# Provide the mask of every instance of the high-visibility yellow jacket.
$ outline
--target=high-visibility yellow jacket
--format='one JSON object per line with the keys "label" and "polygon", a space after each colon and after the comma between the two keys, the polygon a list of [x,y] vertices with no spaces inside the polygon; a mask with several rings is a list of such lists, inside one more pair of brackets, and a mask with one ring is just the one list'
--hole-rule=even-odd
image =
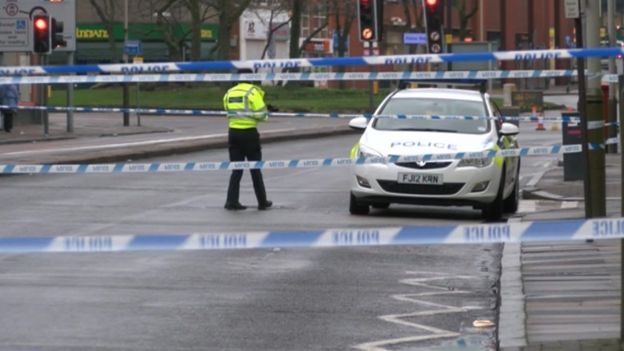
{"label": "high-visibility yellow jacket", "polygon": [[262,89],[252,84],[246,83],[241,83],[228,90],[223,99],[224,107],[227,112],[229,128],[236,129],[248,129],[256,127],[258,121],[264,121],[268,119],[267,107],[263,99],[265,94]]}

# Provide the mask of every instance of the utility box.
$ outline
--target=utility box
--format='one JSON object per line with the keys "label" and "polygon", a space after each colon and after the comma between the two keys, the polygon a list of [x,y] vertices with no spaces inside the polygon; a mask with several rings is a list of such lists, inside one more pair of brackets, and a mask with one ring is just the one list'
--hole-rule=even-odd
{"label": "utility box", "polygon": [[[499,109],[501,113],[504,117],[519,117],[520,115],[520,109],[517,107],[512,106],[506,107],[508,106],[504,106],[499,108]],[[519,119],[509,119],[511,120],[506,120],[507,123],[511,123],[519,127]]]}
{"label": "utility box", "polygon": [[[570,181],[583,180],[585,175],[585,161],[582,153],[571,153],[563,155],[564,165],[564,181]],[[563,145],[569,145],[582,144],[582,132],[580,123],[574,123],[564,122],[562,127],[563,137]],[[562,118],[579,117],[579,113],[562,113]]]}
{"label": "utility box", "polygon": [[542,91],[532,91],[524,90],[522,91],[514,91],[511,93],[512,105],[517,107],[524,112],[531,111],[533,106],[536,106],[537,111],[542,112],[544,109],[544,95]]}

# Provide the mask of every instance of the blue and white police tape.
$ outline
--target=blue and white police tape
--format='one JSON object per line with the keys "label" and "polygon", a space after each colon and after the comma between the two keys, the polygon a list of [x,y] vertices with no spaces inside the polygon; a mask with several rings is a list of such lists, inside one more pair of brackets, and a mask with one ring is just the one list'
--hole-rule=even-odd
{"label": "blue and white police tape", "polygon": [[[316,73],[267,73],[245,74],[184,74],[180,73],[166,74],[112,75],[48,76],[22,76],[0,77],[0,85],[7,84],[84,84],[107,83],[156,83],[179,82],[222,82],[245,81],[325,81],[329,80],[340,81],[371,80],[385,81],[410,80],[478,80],[509,79],[572,77],[577,75],[577,71],[567,70],[514,70],[510,71],[453,71],[447,72],[443,71],[429,72],[376,72]],[[618,75],[603,75],[602,82],[608,83],[618,83]]]}
{"label": "blue and white police tape", "polygon": [[[221,110],[178,109],[154,108],[129,108],[107,107],[71,107],[49,106],[18,106],[0,105],[0,108],[23,110],[33,110],[55,112],[66,112],[68,111],[90,113],[119,113],[123,112],[136,113],[150,115],[188,115],[197,116],[220,117],[227,115],[227,111]],[[332,113],[284,112],[268,112],[269,117],[295,117],[300,118],[304,117],[317,118],[352,118],[364,116],[370,118],[373,114],[346,114]],[[237,115],[250,115],[252,113],[236,112]]]}
{"label": "blue and white police tape", "polygon": [[546,221],[485,224],[471,224],[451,226],[413,226],[382,228],[357,228],[314,230],[225,233],[221,232],[172,235],[168,234],[76,236],[37,237],[11,236],[0,237],[0,253],[82,253],[144,251],[220,250],[251,249],[296,248],[326,248],[351,247],[464,244],[480,244],[583,240],[592,239],[624,239],[624,218],[611,218],[606,219]]}
{"label": "blue and white police tape", "polygon": [[358,66],[387,65],[401,65],[455,62],[482,61],[536,61],[556,59],[584,58],[595,57],[612,57],[624,54],[624,48],[591,48],[589,49],[573,49],[541,50],[464,53],[430,54],[353,57],[294,59],[253,60],[243,61],[209,61],[187,62],[174,62],[131,64],[72,65],[58,66],[12,66],[0,68],[0,75],[23,75],[83,73],[119,73],[130,74],[192,71],[230,71],[236,69],[296,69],[306,67]]}
{"label": "blue and white police tape", "polygon": [[[226,111],[218,110],[180,109],[150,108],[129,108],[107,107],[71,107],[49,106],[18,106],[0,105],[0,109],[36,110],[54,112],[65,112],[69,111],[87,113],[120,113],[124,112],[148,115],[182,115],[216,117],[222,117],[228,114]],[[268,112],[269,117],[293,117],[300,118],[304,117],[315,118],[338,118],[349,119],[359,117],[373,118],[373,116],[377,118],[413,119],[432,120],[497,120],[499,117],[467,116],[447,116],[425,115],[375,115],[370,113],[356,114],[342,114],[334,112],[330,113],[284,112]],[[580,117],[572,116],[548,116],[544,117],[530,116],[508,116],[502,117],[504,121],[533,122],[578,123],[581,121]],[[588,124],[588,129],[597,129],[606,126],[617,125],[620,123],[614,122],[606,123],[602,121],[593,121]],[[248,114],[242,112],[236,112],[237,115],[243,116]]]}
{"label": "blue and white police tape", "polygon": [[[288,169],[334,167],[341,167],[366,164],[382,164],[402,162],[419,162],[450,161],[462,159],[505,157],[547,156],[548,155],[578,153],[582,151],[582,145],[558,145],[543,147],[534,147],[513,149],[493,150],[478,152],[458,152],[439,154],[429,154],[409,156],[371,157],[361,157],[356,159],[344,158],[301,159],[233,162],[228,161],[212,162],[133,163],[99,164],[0,164],[0,174],[95,174],[118,173],[153,173],[196,172],[257,169]],[[606,144],[589,144],[590,150],[604,149],[605,145],[618,143],[617,137],[608,140]]]}

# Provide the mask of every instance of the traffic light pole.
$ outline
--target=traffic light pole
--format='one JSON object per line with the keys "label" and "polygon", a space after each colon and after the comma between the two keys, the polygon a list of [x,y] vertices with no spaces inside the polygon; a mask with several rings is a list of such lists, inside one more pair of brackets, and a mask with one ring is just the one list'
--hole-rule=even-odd
{"label": "traffic light pole", "polygon": [[[123,126],[130,126],[130,119],[128,110],[129,106],[129,83],[124,83],[123,86],[123,106],[124,110],[123,115]],[[125,46],[128,40],[128,0],[124,0],[124,48],[123,59],[124,63],[128,64],[128,55],[126,51]]]}
{"label": "traffic light pole", "polygon": [[[578,108],[581,119],[582,150],[585,172],[585,176],[583,177],[584,185],[585,218],[590,218],[591,216],[590,205],[592,197],[588,173],[589,158],[588,141],[587,117],[586,90],[585,63],[585,58],[578,58],[577,61],[578,77],[579,95]],[[582,25],[582,21],[580,17],[575,20],[576,37],[577,47],[583,48],[584,44]]]}
{"label": "traffic light pole", "polygon": [[[619,108],[619,124],[620,128],[619,143],[619,149],[621,162],[621,178],[620,183],[621,191],[620,195],[621,197],[620,201],[621,211],[621,216],[624,217],[624,177],[622,177],[624,174],[624,134],[621,128],[624,121],[624,75],[619,75],[618,80]],[[620,320],[624,322],[624,239],[620,239],[620,246],[621,254],[620,252],[621,269],[620,278],[621,282],[620,286],[621,290],[620,295]],[[620,342],[624,343],[624,323],[620,323]]]}
{"label": "traffic light pole", "polygon": [[[373,82],[372,80],[368,80],[369,96],[369,113],[373,113],[374,108],[373,89]],[[373,42],[371,41],[366,41],[362,44],[364,44],[365,52],[365,56],[373,56]],[[371,68],[371,72],[374,72],[374,66],[370,66]],[[368,52],[365,51],[368,50]]]}
{"label": "traffic light pole", "polygon": [[[47,84],[40,84],[39,92],[40,96],[41,106],[48,106],[48,98],[47,94],[48,86]],[[49,116],[48,111],[43,110],[45,111],[41,111],[41,115],[43,124],[43,133],[46,138],[49,134]],[[41,63],[44,67],[48,65],[48,55],[42,54],[44,55],[39,55]]]}
{"label": "traffic light pole", "polygon": [[[589,179],[592,197],[589,203],[589,208],[590,218],[606,217],[606,185],[604,137],[604,128],[592,128],[587,131],[588,138],[588,142],[599,147],[593,148],[589,151],[586,175]],[[587,99],[586,115],[582,116],[587,122],[589,126],[596,125],[604,122],[603,113],[602,94],[600,77],[601,75],[600,58],[587,58],[587,64],[588,78],[586,87]],[[600,17],[600,2],[588,1],[585,5],[586,31],[586,47],[592,48],[600,46],[600,37],[599,32],[601,20]]]}
{"label": "traffic light pole", "polygon": [[[74,113],[71,107],[73,107],[74,103],[74,85],[71,83],[67,84],[66,105],[70,108],[67,112],[67,133],[73,133],[74,129]],[[74,62],[74,53],[72,50],[68,55],[68,64],[73,66]]]}

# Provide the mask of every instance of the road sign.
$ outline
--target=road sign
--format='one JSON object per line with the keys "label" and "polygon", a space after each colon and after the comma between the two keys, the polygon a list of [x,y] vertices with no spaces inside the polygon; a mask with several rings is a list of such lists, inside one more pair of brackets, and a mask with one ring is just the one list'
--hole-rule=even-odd
{"label": "road sign", "polygon": [[76,28],[76,0],[51,1],[33,0],[0,0],[0,52],[28,52],[33,50],[33,35],[31,22],[35,15],[47,15],[64,24],[63,39],[67,42],[67,46],[57,48],[56,51],[75,51],[76,47],[76,40],[75,36]]}
{"label": "road sign", "polygon": [[126,54],[132,56],[142,55],[143,54],[142,45],[141,41],[137,40],[127,40],[124,45],[124,49]]}
{"label": "road sign", "polygon": [[427,37],[426,33],[411,33],[407,32],[409,33],[404,33],[403,39],[403,43],[406,44],[422,44],[426,45],[427,43]]}
{"label": "road sign", "polygon": [[30,49],[23,49],[25,48],[29,48],[30,40],[29,29],[30,25],[30,21],[22,18],[0,18],[0,51],[30,51]]}
{"label": "road sign", "polygon": [[564,6],[565,8],[565,18],[572,19],[578,18],[580,17],[580,13],[579,0],[565,0]]}

